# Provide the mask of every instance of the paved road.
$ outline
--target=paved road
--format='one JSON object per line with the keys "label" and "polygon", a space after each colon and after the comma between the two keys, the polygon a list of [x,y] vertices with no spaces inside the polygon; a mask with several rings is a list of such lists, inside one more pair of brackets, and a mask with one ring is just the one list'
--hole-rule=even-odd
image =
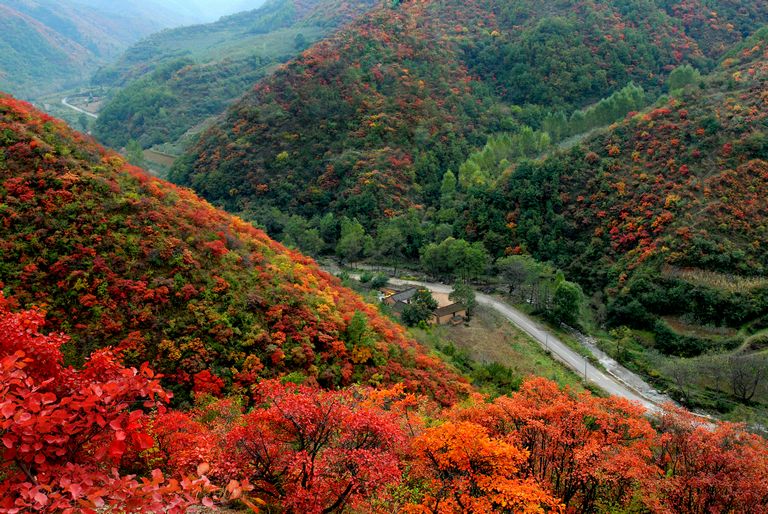
{"label": "paved road", "polygon": [[[492,308],[501,314],[511,322],[529,335],[558,360],[574,371],[582,376],[586,373],[587,380],[596,385],[610,395],[619,396],[638,403],[651,412],[659,412],[662,408],[647,396],[642,394],[637,390],[624,383],[616,376],[609,375],[591,364],[584,358],[552,334],[548,332],[534,320],[522,312],[506,303],[486,294],[476,293],[476,298],[478,303]],[[442,284],[396,279],[392,278],[389,282],[394,285],[414,285],[424,287],[434,292],[443,293],[450,293],[453,287]],[[648,390],[656,392],[651,386],[646,384],[634,374],[635,379],[640,381]]]}
{"label": "paved road", "polygon": [[70,108],[76,111],[84,114],[95,119],[99,117],[95,114],[91,113],[78,107],[68,103],[68,99],[69,98],[66,97],[62,98],[61,103],[65,106]]}

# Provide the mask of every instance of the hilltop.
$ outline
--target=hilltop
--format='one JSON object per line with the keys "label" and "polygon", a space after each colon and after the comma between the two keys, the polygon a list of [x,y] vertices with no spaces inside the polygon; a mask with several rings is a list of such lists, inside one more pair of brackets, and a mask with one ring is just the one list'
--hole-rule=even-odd
{"label": "hilltop", "polygon": [[307,218],[329,211],[357,217],[367,228],[383,218],[413,207],[438,206],[441,176],[449,169],[455,171],[473,149],[483,145],[489,134],[518,131],[523,125],[540,128],[548,116],[583,108],[632,83],[658,95],[669,71],[686,62],[705,69],[728,47],[768,18],[768,7],[750,2],[709,2],[593,1],[499,2],[446,0],[384,4],[333,36],[317,44],[266,79],[234,105],[177,164],[171,179],[189,186],[227,208],[267,222],[269,205]]}
{"label": "hilltop", "polygon": [[245,390],[259,379],[292,374],[330,388],[357,382],[371,384],[403,382],[408,388],[424,391],[446,402],[456,397],[462,381],[392,323],[301,254],[284,248],[250,225],[209,205],[190,192],[153,178],[63,124],[10,97],[0,99],[0,207],[3,221],[0,225],[0,289],[20,309],[35,306],[47,312],[47,329],[67,332],[73,339],[63,350],[68,362],[79,364],[94,350],[109,345],[119,349],[126,363],[152,362],[155,369],[163,373],[182,402],[193,388],[209,387]]}

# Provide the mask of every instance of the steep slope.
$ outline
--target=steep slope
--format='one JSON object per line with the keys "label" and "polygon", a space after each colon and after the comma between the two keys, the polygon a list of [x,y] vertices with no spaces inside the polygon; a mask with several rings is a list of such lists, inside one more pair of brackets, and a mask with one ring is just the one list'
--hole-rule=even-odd
{"label": "steep slope", "polygon": [[[714,1],[676,3],[646,0],[596,2],[561,0],[507,2],[438,0],[422,2],[399,2],[379,8],[330,39],[320,43],[257,86],[228,112],[177,165],[171,177],[230,209],[257,217],[267,204],[309,217],[329,210],[354,215],[365,223],[411,206],[436,205],[441,175],[459,165],[472,147],[481,146],[489,133],[515,130],[523,124],[538,128],[548,113],[582,107],[634,82],[652,92],[660,92],[666,73],[682,62],[692,62],[703,68],[726,46],[768,19],[768,4],[725,1],[716,23],[687,15],[722,4]],[[740,19],[749,10],[748,21]]]}
{"label": "steep slope", "polygon": [[709,334],[717,333],[714,327],[745,328],[748,334],[768,326],[767,235],[765,227],[768,208],[768,30],[763,30],[723,60],[717,71],[704,79],[700,90],[697,81],[647,112],[630,118],[569,151],[540,162],[522,162],[499,184],[507,201],[509,226],[513,229],[513,242],[539,258],[554,261],[593,292],[606,287],[610,298],[609,321],[653,329],[658,350],[692,356],[712,346],[739,344],[743,337],[728,338],[686,337],[674,333],[658,316],[674,316],[673,325],[710,327]]}
{"label": "steep slope", "polygon": [[145,147],[163,143],[175,143],[180,136],[212,115],[219,115],[227,105],[247,91],[254,83],[274,69],[275,65],[297,55],[309,44],[369,9],[376,0],[272,0],[259,9],[226,17],[214,23],[164,31],[143,40],[129,49],[117,63],[101,70],[94,77],[95,84],[118,88],[102,111],[94,132],[100,140],[114,147],[122,147],[131,139],[136,139]]}
{"label": "steep slope", "polygon": [[85,82],[98,65],[115,56],[141,37],[166,27],[191,22],[194,18],[167,8],[160,2],[122,2],[119,9],[114,9],[114,3],[96,0],[79,1],[75,0],[1,0],[0,8],[0,88],[30,97],[37,94],[53,91],[60,87]]}
{"label": "steep slope", "polygon": [[70,362],[80,362],[95,348],[114,344],[130,364],[149,360],[155,369],[167,375],[171,387],[184,398],[191,388],[223,383],[234,389],[247,388],[258,379],[296,373],[329,387],[348,384],[404,382],[410,389],[426,391],[444,401],[453,398],[461,387],[459,379],[385,318],[308,259],[277,244],[256,228],[199,200],[193,193],[152,178],[55,120],[10,97],[0,96],[0,286],[5,294],[24,308],[35,305],[46,311],[50,329],[67,331],[73,339],[64,352]]}

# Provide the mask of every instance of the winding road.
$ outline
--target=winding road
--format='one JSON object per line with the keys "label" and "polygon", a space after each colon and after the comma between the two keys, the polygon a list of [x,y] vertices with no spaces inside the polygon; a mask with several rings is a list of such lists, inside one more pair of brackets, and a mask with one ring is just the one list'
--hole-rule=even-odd
{"label": "winding road", "polygon": [[[492,308],[534,339],[556,359],[580,375],[586,375],[587,381],[593,383],[608,394],[618,396],[640,404],[647,410],[655,413],[661,410],[660,404],[671,400],[657,391],[638,376],[631,372],[603,353],[595,350],[588,345],[586,346],[609,372],[604,371],[594,366],[586,359],[549,332],[529,316],[506,303],[486,294],[475,293],[478,304]],[[437,293],[451,293],[452,287],[448,285],[391,278],[388,283],[395,285],[420,286]]]}
{"label": "winding road", "polygon": [[69,103],[68,104],[68,99],[69,98],[66,97],[62,98],[61,103],[65,106],[92,118],[97,119],[98,117],[97,115],[89,112],[76,106]]}

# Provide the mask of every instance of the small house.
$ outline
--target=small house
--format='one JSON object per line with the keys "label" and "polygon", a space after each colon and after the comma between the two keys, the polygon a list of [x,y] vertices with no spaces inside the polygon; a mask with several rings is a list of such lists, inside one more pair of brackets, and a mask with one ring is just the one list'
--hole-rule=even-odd
{"label": "small house", "polygon": [[379,302],[384,303],[386,299],[387,298],[397,293],[399,291],[387,288],[383,288],[381,289],[380,289],[377,296],[378,296],[378,300]]}
{"label": "small house", "polygon": [[436,309],[433,314],[433,322],[438,325],[451,324],[457,324],[462,322],[466,319],[467,311],[465,306],[459,303],[455,303]]}
{"label": "small house", "polygon": [[410,300],[415,296],[418,291],[418,288],[413,287],[403,291],[393,294],[384,298],[383,301],[386,305],[394,305],[400,302],[406,304],[410,303]]}

